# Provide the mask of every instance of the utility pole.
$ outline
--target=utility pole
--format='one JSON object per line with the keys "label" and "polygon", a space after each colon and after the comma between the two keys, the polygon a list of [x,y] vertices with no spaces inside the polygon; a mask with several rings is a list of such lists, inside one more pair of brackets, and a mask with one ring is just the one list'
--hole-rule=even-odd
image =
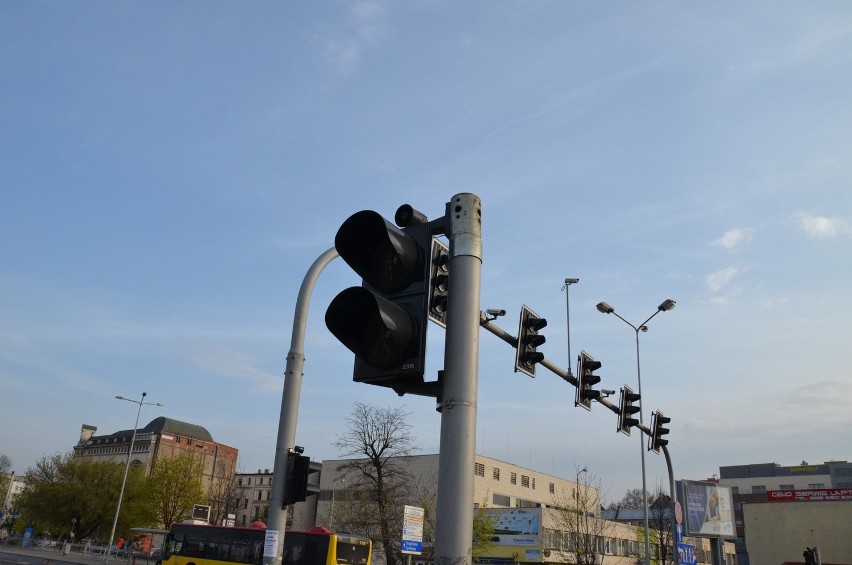
{"label": "utility pole", "polygon": [[481,201],[475,194],[464,193],[455,195],[447,207],[448,238],[450,244],[447,318],[443,388],[438,407],[441,412],[441,426],[435,546],[434,560],[439,565],[469,565],[472,561],[475,445],[477,402],[481,273],[482,257],[481,218]]}

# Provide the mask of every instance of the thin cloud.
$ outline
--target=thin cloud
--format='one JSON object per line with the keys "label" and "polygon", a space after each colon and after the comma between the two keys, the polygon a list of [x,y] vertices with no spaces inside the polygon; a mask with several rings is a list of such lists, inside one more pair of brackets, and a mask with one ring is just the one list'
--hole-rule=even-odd
{"label": "thin cloud", "polygon": [[752,230],[749,228],[735,228],[725,232],[720,238],[712,242],[713,245],[723,247],[729,251],[732,251],[741,245],[749,241],[752,237]]}
{"label": "thin cloud", "polygon": [[809,237],[814,238],[826,239],[846,235],[852,235],[852,227],[847,221],[837,218],[830,218],[823,216],[815,216],[802,211],[794,215],[794,220],[802,231]]}
{"label": "thin cloud", "polygon": [[252,384],[252,390],[263,392],[269,392],[280,391],[282,386],[282,376],[264,371],[253,366],[256,361],[249,353],[226,347],[203,346],[195,349],[186,355],[186,359],[195,366],[215,374],[240,380]]}
{"label": "thin cloud", "polygon": [[708,288],[711,292],[718,292],[728,285],[741,270],[734,267],[728,267],[730,268],[723,269],[707,275],[705,281]]}

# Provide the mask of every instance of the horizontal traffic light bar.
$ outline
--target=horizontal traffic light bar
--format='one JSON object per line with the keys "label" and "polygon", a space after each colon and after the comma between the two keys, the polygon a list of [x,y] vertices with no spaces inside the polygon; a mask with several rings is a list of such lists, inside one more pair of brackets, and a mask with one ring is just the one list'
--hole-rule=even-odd
{"label": "horizontal traffic light bar", "polygon": [[[493,334],[511,346],[517,348],[517,336],[513,335],[494,323],[494,319],[489,317],[484,310],[480,315],[480,326]],[[537,363],[561,378],[572,386],[577,387],[578,383],[577,379],[566,371],[545,357]],[[619,406],[612,403],[605,397],[601,396],[594,401],[607,408],[612,412],[617,415],[619,414]],[[640,430],[646,434],[650,435],[651,431],[647,426],[640,424],[634,427]]]}

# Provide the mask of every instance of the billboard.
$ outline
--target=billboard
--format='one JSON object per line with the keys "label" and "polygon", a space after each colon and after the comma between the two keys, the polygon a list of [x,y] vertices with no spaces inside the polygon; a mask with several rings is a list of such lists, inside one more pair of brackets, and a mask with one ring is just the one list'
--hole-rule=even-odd
{"label": "billboard", "polygon": [[539,528],[541,521],[541,510],[537,508],[525,509],[516,508],[512,509],[488,509],[489,513],[495,516],[494,531],[490,540],[495,546],[539,547]]}
{"label": "billboard", "polygon": [[685,510],[685,518],[686,534],[691,536],[706,537],[736,537],[736,531],[731,488],[711,482],[687,481],[679,481],[680,500]]}

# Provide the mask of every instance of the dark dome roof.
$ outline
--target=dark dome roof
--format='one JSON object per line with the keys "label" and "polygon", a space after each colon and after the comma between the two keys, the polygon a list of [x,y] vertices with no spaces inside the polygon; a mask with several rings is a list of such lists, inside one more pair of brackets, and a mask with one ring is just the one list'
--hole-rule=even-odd
{"label": "dark dome roof", "polygon": [[212,436],[205,428],[201,426],[164,417],[158,417],[153,420],[140,431],[147,433],[153,433],[158,434],[167,433],[195,439],[213,442]]}

